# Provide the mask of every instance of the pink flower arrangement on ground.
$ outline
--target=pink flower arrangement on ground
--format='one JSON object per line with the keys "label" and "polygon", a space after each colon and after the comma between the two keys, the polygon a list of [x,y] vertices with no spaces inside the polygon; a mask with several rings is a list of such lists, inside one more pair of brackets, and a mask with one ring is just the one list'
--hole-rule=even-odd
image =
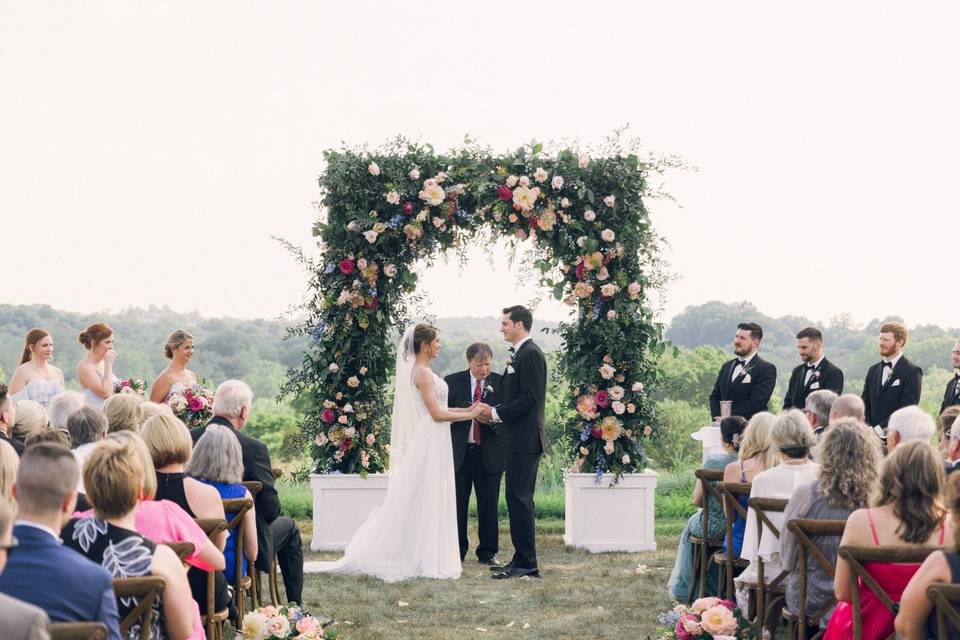
{"label": "pink flower arrangement on ground", "polygon": [[661,640],[746,640],[752,637],[754,628],[745,618],[734,602],[714,597],[705,597],[694,601],[691,606],[677,605],[672,611],[659,615],[659,622],[668,627],[669,631],[661,636]]}
{"label": "pink flower arrangement on ground", "polygon": [[324,627],[332,623],[329,618],[316,617],[300,607],[295,605],[278,607],[270,606],[262,607],[246,614],[243,618],[237,637],[243,640],[286,640],[291,639],[302,640],[327,639],[335,637],[335,633]]}

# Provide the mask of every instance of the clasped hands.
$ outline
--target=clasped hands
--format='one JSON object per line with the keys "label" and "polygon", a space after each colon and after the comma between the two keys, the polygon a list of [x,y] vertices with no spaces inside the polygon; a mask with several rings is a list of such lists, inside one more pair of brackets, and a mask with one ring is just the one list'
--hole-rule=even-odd
{"label": "clasped hands", "polygon": [[493,422],[492,407],[482,402],[477,402],[472,405],[470,409],[471,418],[472,417],[485,424],[489,424]]}

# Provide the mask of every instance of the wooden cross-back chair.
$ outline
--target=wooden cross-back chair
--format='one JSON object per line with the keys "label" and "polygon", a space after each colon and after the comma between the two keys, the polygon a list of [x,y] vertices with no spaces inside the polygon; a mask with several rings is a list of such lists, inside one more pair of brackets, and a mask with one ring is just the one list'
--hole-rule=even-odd
{"label": "wooden cross-back chair", "polygon": [[734,574],[736,570],[745,568],[749,563],[733,553],[733,524],[738,516],[746,521],[747,509],[738,500],[739,495],[749,497],[751,489],[751,483],[729,482],[721,482],[719,486],[723,501],[725,518],[725,537],[726,551],[719,551],[714,554],[713,559],[720,567],[720,574],[718,578],[718,593],[723,593],[723,597],[729,600],[735,600],[734,581]]}
{"label": "wooden cross-back chair", "polygon": [[[788,575],[786,571],[781,570],[779,574],[767,580],[765,574],[765,563],[762,557],[758,552],[757,561],[757,586],[755,590],[757,637],[761,637],[769,606],[775,603],[785,595],[786,587],[785,580]],[[749,499],[748,507],[756,512],[757,539],[758,547],[763,541],[764,536],[773,535],[779,542],[780,536],[780,529],[771,521],[770,513],[784,513],[788,500],[784,499],[764,498],[757,497]]]}
{"label": "wooden cross-back chair", "polygon": [[50,634],[50,640],[106,640],[108,632],[106,625],[100,622],[62,622],[51,624],[49,628]]}
{"label": "wooden cross-back chair", "polygon": [[[850,574],[852,596],[853,632],[855,640],[859,640],[862,636],[861,602],[858,579],[871,590],[880,602],[895,616],[899,610],[899,604],[891,598],[863,566],[865,562],[882,563],[921,564],[931,552],[942,550],[940,546],[927,545],[910,547],[857,546],[846,545],[839,547],[839,556],[847,562],[851,569]],[[896,634],[891,634],[886,640],[894,640]]]}
{"label": "wooden cross-back chair", "polygon": [[252,609],[258,607],[253,599],[251,575],[244,576],[242,570],[244,557],[243,553],[245,525],[245,514],[253,508],[254,504],[252,498],[237,498],[235,499],[226,499],[222,501],[227,520],[227,532],[233,531],[235,539],[234,578],[235,599],[238,618],[236,622],[238,628],[245,614],[245,596],[250,593]]}
{"label": "wooden cross-back chair", "polygon": [[[223,634],[223,623],[229,615],[229,609],[225,608],[220,611],[215,611],[215,588],[216,582],[215,577],[216,571],[208,571],[207,576],[206,603],[206,613],[202,618],[208,640],[222,640]],[[218,545],[221,532],[226,531],[228,526],[227,520],[217,518],[215,519],[196,519],[195,521],[214,545]]]}
{"label": "wooden cross-back chair", "polygon": [[927,597],[934,603],[937,625],[938,640],[949,640],[952,630],[960,633],[960,613],[957,609],[960,604],[960,585],[939,583],[935,583],[928,586],[926,591]]}
{"label": "wooden cross-back chair", "polygon": [[718,487],[714,484],[723,480],[723,470],[699,469],[694,472],[696,477],[703,489],[701,531],[701,536],[690,535],[690,540],[692,547],[692,571],[687,599],[690,604],[694,599],[694,593],[699,583],[698,597],[702,598],[705,594],[705,585],[709,568],[709,563],[712,552],[718,550],[722,545],[724,537],[723,529],[715,536],[709,537],[709,518],[711,501],[722,506],[723,498]]}
{"label": "wooden cross-back chair", "polygon": [[195,548],[192,542],[164,542],[163,544],[171,548],[178,557],[181,563],[185,562],[186,558],[194,554]]}
{"label": "wooden cross-back chair", "polygon": [[[275,553],[271,560],[269,573],[267,577],[270,599],[270,603],[274,606],[278,606],[284,602],[280,595],[277,558]],[[255,566],[253,572],[253,593],[259,607],[265,603],[265,596],[261,581],[261,571]],[[262,489],[262,484],[258,481],[245,481],[243,484],[254,498]],[[272,473],[273,479],[276,480],[283,476],[283,471],[278,468],[273,468]]]}
{"label": "wooden cross-back chair", "polygon": [[[816,537],[842,537],[846,520],[791,519],[787,524],[787,529],[796,537],[799,548],[797,569],[799,581],[799,613],[789,612],[785,606],[782,615],[789,625],[788,635],[791,640],[807,640],[808,628],[819,624],[819,620],[829,612],[836,604],[836,599],[832,597],[811,615],[807,615],[807,607],[808,553],[816,563],[831,579],[835,576],[835,565],[826,558],[822,551],[812,540]],[[814,634],[809,640],[820,640],[824,634],[822,630]]]}
{"label": "wooden cross-back chair", "polygon": [[121,635],[126,634],[139,620],[141,629],[141,640],[151,640],[151,627],[153,615],[153,606],[161,597],[166,584],[164,578],[157,576],[145,576],[132,578],[117,578],[113,580],[113,587],[116,598],[136,598],[138,603],[119,624]]}

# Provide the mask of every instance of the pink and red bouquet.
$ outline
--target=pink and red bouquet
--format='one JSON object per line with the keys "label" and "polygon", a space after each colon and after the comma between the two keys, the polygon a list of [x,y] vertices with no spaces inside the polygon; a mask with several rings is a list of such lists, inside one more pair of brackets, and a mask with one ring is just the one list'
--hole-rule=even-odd
{"label": "pink and red bouquet", "polygon": [[117,380],[114,384],[113,390],[116,395],[121,393],[145,396],[147,389],[147,385],[142,379],[136,378],[124,378],[126,379]]}
{"label": "pink and red bouquet", "polygon": [[754,627],[743,615],[734,602],[714,597],[705,597],[694,601],[690,606],[679,604],[672,611],[659,615],[659,622],[669,630],[661,636],[659,640],[747,640],[753,636]]}
{"label": "pink and red bouquet", "polygon": [[313,616],[305,610],[295,605],[278,607],[270,606],[262,607],[246,614],[243,618],[237,637],[246,640],[286,640],[290,639],[309,640],[335,637],[335,632],[324,628],[331,623],[331,619]]}
{"label": "pink and red bouquet", "polygon": [[213,416],[212,408],[213,402],[213,396],[209,391],[199,384],[193,384],[171,393],[166,401],[173,411],[175,415],[189,427],[204,425],[208,423]]}

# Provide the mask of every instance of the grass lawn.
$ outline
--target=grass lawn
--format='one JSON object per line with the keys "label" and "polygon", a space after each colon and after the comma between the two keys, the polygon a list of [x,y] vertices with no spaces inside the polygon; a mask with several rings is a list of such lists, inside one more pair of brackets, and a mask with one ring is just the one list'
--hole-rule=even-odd
{"label": "grass lawn", "polygon": [[[517,637],[522,638],[645,638],[656,634],[656,614],[672,606],[665,589],[683,519],[660,521],[657,525],[657,551],[637,554],[594,554],[566,548],[562,540],[563,520],[551,519],[538,521],[538,549],[542,578],[493,581],[486,566],[476,563],[468,553],[462,578],[454,582],[422,579],[387,585],[378,579],[337,575],[307,575],[304,596],[309,609],[337,619],[338,637],[346,639],[387,639],[398,638],[449,639]],[[501,524],[501,559],[512,556],[506,519]],[[339,554],[308,552],[307,560],[338,558]],[[305,545],[309,549],[311,522],[301,521]],[[646,571],[636,571],[640,564],[646,565]],[[475,530],[471,532],[471,541],[475,541]]]}

